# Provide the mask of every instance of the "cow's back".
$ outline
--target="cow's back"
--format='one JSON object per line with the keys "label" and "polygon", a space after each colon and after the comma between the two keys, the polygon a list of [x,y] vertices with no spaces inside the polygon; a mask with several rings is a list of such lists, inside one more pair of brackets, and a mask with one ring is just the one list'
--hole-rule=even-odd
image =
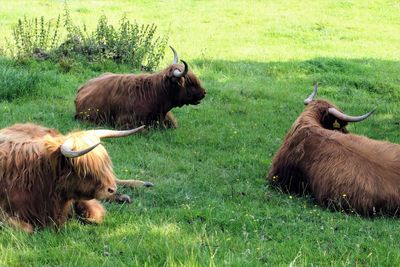
{"label": "cow's back", "polygon": [[85,84],[78,89],[77,95],[75,100],[76,110],[76,117],[82,119],[89,120],[94,119],[99,112],[110,114],[110,103],[109,99],[115,89],[116,80],[119,76],[109,73],[101,75],[102,76],[98,77],[90,80]]}
{"label": "cow's back", "polygon": [[96,78],[90,80],[79,89],[75,100],[76,110],[75,118],[96,123],[107,123],[113,126],[120,126],[125,122],[130,122],[133,126],[138,118],[147,116],[148,110],[148,104],[152,101],[149,97],[149,91],[144,89],[149,80],[146,80],[147,74],[136,75],[132,74],[112,74],[108,73]]}
{"label": "cow's back", "polygon": [[322,202],[331,199],[336,199],[345,200],[351,202],[351,207],[357,211],[364,214],[373,209],[382,206],[389,210],[400,208],[400,145],[387,142],[374,140],[361,136],[349,134],[344,134],[336,132],[331,132],[331,135],[323,138],[317,147],[309,147],[312,155],[309,159],[306,172],[310,175],[310,185],[317,199]]}
{"label": "cow's back", "polygon": [[26,142],[30,140],[37,139],[47,135],[55,136],[59,134],[57,130],[30,123],[24,124],[16,124],[6,128],[0,130],[0,143],[7,141],[14,142]]}

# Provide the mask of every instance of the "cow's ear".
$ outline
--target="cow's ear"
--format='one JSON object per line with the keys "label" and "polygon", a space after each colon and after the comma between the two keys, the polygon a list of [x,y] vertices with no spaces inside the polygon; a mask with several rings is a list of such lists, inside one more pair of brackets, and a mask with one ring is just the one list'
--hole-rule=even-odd
{"label": "cow's ear", "polygon": [[346,128],[346,127],[348,123],[342,120],[341,120],[334,116],[329,113],[328,109],[325,109],[321,117],[321,123],[324,129],[325,128],[326,129],[339,131],[345,133],[347,133],[348,132]]}
{"label": "cow's ear", "polygon": [[180,61],[184,64],[184,68],[182,71],[177,65],[173,65],[173,66],[171,69],[170,74],[174,81],[182,86],[184,86],[185,77],[187,74],[189,70],[188,64],[183,60]]}
{"label": "cow's ear", "polygon": [[177,82],[178,83],[180,87],[185,87],[185,78],[183,77],[179,78],[176,79],[178,79]]}
{"label": "cow's ear", "polygon": [[45,140],[44,144],[46,149],[49,156],[50,166],[51,164],[52,168],[56,168],[56,166],[61,166],[59,165],[60,163],[62,168],[65,163],[66,165],[65,159],[66,158],[62,156],[60,148],[62,140],[61,139],[56,137],[51,137],[50,135],[46,135],[48,136],[45,136]]}
{"label": "cow's ear", "polygon": [[60,153],[60,148],[61,144],[59,138],[55,138],[49,135],[48,135],[44,137],[44,144],[47,150],[50,154],[59,153]]}
{"label": "cow's ear", "polygon": [[180,87],[184,87],[185,85],[185,77],[175,77],[174,73],[174,69],[172,69],[169,74],[169,78],[174,84],[178,84]]}

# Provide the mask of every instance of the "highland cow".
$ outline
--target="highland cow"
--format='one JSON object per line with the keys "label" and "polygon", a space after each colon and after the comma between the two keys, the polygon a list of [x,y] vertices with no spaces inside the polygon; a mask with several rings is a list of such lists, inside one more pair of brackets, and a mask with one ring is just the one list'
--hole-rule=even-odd
{"label": "highland cow", "polygon": [[107,73],[91,80],[78,89],[77,95],[75,101],[76,111],[75,118],[97,124],[101,124],[105,123],[121,129],[128,129],[141,124],[165,127],[177,127],[177,122],[170,110],[175,107],[181,107],[184,105],[197,105],[204,98],[206,93],[199,80],[188,68],[187,62],[180,60],[185,67],[178,65],[178,55],[175,50],[171,47],[174,54],[174,59],[171,65],[162,71],[152,74],[117,74]]}
{"label": "highland cow", "polygon": [[363,136],[348,133],[346,126],[348,122],[356,122],[366,119],[374,110],[362,116],[356,117],[349,116],[343,113],[330,103],[323,100],[312,100],[317,92],[317,84],[312,94],[303,102],[308,106],[305,110],[296,120],[285,138],[284,142],[276,154],[267,178],[271,183],[286,192],[299,195],[304,194],[310,194],[319,205],[337,210],[343,210],[349,212],[355,212],[364,216],[373,216],[378,214],[387,215],[397,215],[400,207],[400,145],[382,141],[373,140]]}
{"label": "highland cow", "polygon": [[61,135],[58,131],[33,124],[16,124],[16,125],[0,130],[0,221],[10,226],[22,229],[27,232],[31,232],[36,228],[51,226],[61,226],[67,219],[74,207],[75,213],[87,222],[100,223],[105,215],[105,209],[97,200],[109,199],[114,197],[117,189],[117,181],[113,172],[111,161],[105,149],[100,143],[100,138],[120,137],[130,135],[141,130],[144,126],[131,130],[123,131],[97,130],[76,132],[65,135]]}

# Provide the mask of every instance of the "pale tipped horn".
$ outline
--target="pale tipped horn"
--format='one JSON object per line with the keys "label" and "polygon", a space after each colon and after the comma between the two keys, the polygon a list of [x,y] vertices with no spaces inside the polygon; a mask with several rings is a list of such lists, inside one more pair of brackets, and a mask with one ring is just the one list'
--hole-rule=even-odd
{"label": "pale tipped horn", "polygon": [[174,54],[174,58],[172,64],[177,64],[179,59],[178,56],[178,55],[175,49],[171,46],[170,47],[172,50]]}
{"label": "pale tipped horn", "polygon": [[319,83],[317,83],[314,85],[314,89],[313,91],[310,95],[309,97],[304,100],[304,104],[307,105],[313,101],[313,99],[317,94],[318,87]]}
{"label": "pale tipped horn", "polygon": [[184,77],[188,72],[188,67],[187,63],[183,60],[180,61],[183,63],[185,67],[183,71],[182,72],[179,70],[178,69],[174,70],[173,75],[177,78]]}
{"label": "pale tipped horn", "polygon": [[366,114],[359,116],[350,116],[343,113],[334,108],[329,108],[328,110],[329,114],[330,114],[343,121],[350,122],[358,122],[363,120],[369,117],[377,109],[375,108]]}
{"label": "pale tipped horn", "polygon": [[72,158],[78,157],[84,155],[92,150],[100,144],[100,142],[97,143],[85,149],[77,151],[73,151],[71,147],[71,139],[68,139],[60,146],[61,152],[65,157]]}
{"label": "pale tipped horn", "polygon": [[144,125],[141,126],[134,129],[128,130],[93,130],[94,134],[99,138],[115,138],[127,136],[134,134],[141,130],[146,126]]}

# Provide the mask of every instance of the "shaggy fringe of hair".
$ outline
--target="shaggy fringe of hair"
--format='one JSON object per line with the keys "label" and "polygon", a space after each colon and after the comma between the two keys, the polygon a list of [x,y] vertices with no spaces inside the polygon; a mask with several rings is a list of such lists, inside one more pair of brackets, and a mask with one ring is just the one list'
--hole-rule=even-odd
{"label": "shaggy fringe of hair", "polygon": [[[99,145],[89,153],[76,158],[68,158],[68,160],[79,177],[84,177],[89,174],[96,178],[104,177],[108,173],[114,175],[112,167],[112,163],[105,148],[101,145]],[[59,156],[63,157],[60,153],[60,146],[66,139],[73,139],[72,143],[74,144],[72,149],[76,151],[84,149],[99,142],[99,138],[92,133],[83,131],[85,132],[78,132],[72,133],[66,136],[53,137],[48,135],[44,137],[44,144],[47,150],[52,154],[58,154],[58,157],[53,156],[50,158],[59,162]]]}

